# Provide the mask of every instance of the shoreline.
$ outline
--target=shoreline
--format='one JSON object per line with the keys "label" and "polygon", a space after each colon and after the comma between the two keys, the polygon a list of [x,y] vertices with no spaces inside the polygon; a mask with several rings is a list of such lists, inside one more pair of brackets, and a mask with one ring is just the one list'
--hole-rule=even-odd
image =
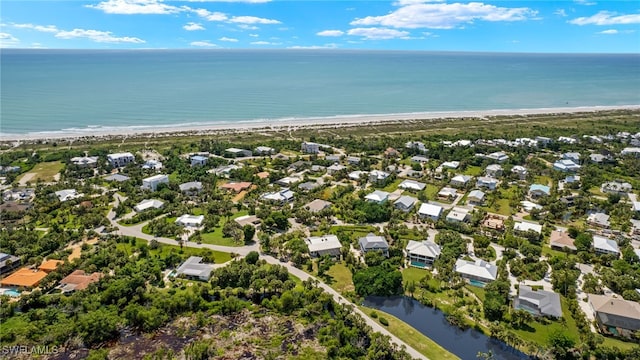
{"label": "shoreline", "polygon": [[73,140],[124,137],[158,137],[174,135],[207,135],[227,131],[239,133],[257,130],[265,130],[269,131],[296,128],[310,128],[364,126],[407,121],[436,120],[471,118],[483,119],[488,117],[503,116],[515,116],[590,113],[604,111],[627,110],[640,110],[640,105],[591,106],[542,108],[512,109],[478,110],[422,112],[408,113],[360,115],[342,115],[327,117],[288,118],[278,119],[264,119],[217,123],[188,124],[178,125],[145,125],[141,126],[104,128],[96,127],[88,127],[84,129],[55,131],[19,134],[8,134],[0,133],[0,142],[26,142],[56,140]]}

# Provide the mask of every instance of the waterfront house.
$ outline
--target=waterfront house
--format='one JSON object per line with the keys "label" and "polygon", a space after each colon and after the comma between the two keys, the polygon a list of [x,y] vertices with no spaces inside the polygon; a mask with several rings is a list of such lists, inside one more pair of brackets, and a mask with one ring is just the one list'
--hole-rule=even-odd
{"label": "waterfront house", "polygon": [[463,279],[467,280],[471,284],[477,286],[484,287],[485,284],[496,280],[498,271],[498,267],[483,260],[469,261],[458,259],[455,264],[455,272],[459,273]]}
{"label": "waterfront house", "polygon": [[529,286],[523,285],[519,285],[518,295],[514,300],[513,304],[515,309],[525,310],[535,316],[545,316],[559,318],[563,316],[559,294],[551,291],[539,290],[535,291]]}
{"label": "waterfront house", "polygon": [[588,298],[590,307],[593,312],[596,322],[600,331],[606,334],[628,337],[633,337],[640,328],[640,305],[638,302],[602,295],[588,294]]}
{"label": "waterfront house", "polygon": [[107,160],[110,165],[115,168],[124,167],[129,164],[134,162],[135,158],[133,154],[129,152],[125,152],[123,153],[118,153],[108,154],[107,156]]}
{"label": "waterfront house", "polygon": [[370,251],[380,251],[385,257],[389,257],[389,246],[386,240],[383,236],[379,236],[369,232],[366,236],[359,238],[358,242],[363,255]]}
{"label": "waterfront house", "polygon": [[432,265],[441,253],[441,249],[439,245],[431,241],[419,241],[409,240],[409,241],[405,249],[407,259],[410,266],[421,268],[425,268]]}

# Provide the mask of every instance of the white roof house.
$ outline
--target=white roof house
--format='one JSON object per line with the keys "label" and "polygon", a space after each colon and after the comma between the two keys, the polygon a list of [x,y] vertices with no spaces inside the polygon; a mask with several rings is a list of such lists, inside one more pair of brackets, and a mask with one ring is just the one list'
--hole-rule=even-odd
{"label": "white roof house", "polygon": [[484,191],[478,190],[473,190],[468,194],[467,199],[470,203],[480,204],[484,201],[485,195]]}
{"label": "white roof house", "polygon": [[375,190],[375,191],[365,196],[365,200],[372,202],[379,203],[379,204],[383,203],[387,201],[389,196],[389,193],[384,191],[379,190]]}
{"label": "white roof house", "polygon": [[582,167],[573,161],[568,159],[562,159],[557,161],[553,164],[553,168],[560,171],[570,172],[574,172],[579,170]]}
{"label": "white roof house", "polygon": [[521,180],[526,178],[528,171],[525,167],[520,165],[515,165],[511,170],[511,172],[517,174]]}
{"label": "white roof house", "polygon": [[406,212],[412,209],[418,200],[416,198],[409,196],[403,195],[398,198],[398,199],[394,201],[394,207]]}
{"label": "white roof house", "polygon": [[316,257],[325,255],[336,256],[340,256],[340,253],[342,246],[337,236],[335,235],[322,235],[324,236],[311,237],[307,238],[306,242],[311,256]]}
{"label": "white roof house", "polygon": [[365,176],[368,177],[368,172],[366,171],[362,171],[356,170],[358,171],[354,171],[348,174],[349,179],[357,181],[361,180],[361,177]]}
{"label": "white roof house", "polygon": [[148,169],[159,170],[163,168],[163,165],[161,161],[150,159],[151,160],[147,160],[142,166],[142,169]]}
{"label": "white roof house", "polygon": [[440,166],[444,168],[456,169],[459,167],[460,163],[459,161],[446,161],[448,162],[443,162]]}
{"label": "white roof house", "polygon": [[563,316],[561,305],[560,296],[556,292],[540,290],[534,291],[530,286],[520,285],[518,295],[514,300],[514,308],[525,310],[537,316],[549,316],[558,318]]}
{"label": "white roof house", "polygon": [[502,174],[503,170],[502,166],[498,164],[490,164],[485,168],[485,172],[487,176],[494,177],[499,176]]}
{"label": "white roof house", "polygon": [[445,219],[450,222],[466,222],[468,221],[470,217],[469,210],[462,208],[458,207],[454,207],[448,214]]}
{"label": "white roof house", "polygon": [[426,184],[417,181],[411,180],[403,180],[397,187],[405,190],[416,191],[421,191],[425,189],[426,185]]}
{"label": "white roof house", "polygon": [[282,186],[290,186],[303,180],[303,178],[298,176],[288,176],[286,177],[285,177],[276,181],[275,183]]}
{"label": "white roof house", "polygon": [[474,284],[474,282],[487,283],[496,280],[498,271],[498,267],[483,260],[469,261],[458,259],[455,264],[455,271],[459,273],[464,278],[469,280]]}
{"label": "white roof house", "polygon": [[621,181],[612,181],[610,182],[606,182],[601,185],[601,191],[605,193],[612,194],[616,194],[624,196],[628,193],[632,191],[633,187],[630,183]]}
{"label": "white roof house", "polygon": [[486,158],[500,162],[503,162],[509,159],[509,157],[505,152],[501,151],[497,152],[495,152],[487,155]]}
{"label": "white roof house", "polygon": [[534,209],[540,209],[544,208],[540,205],[527,200],[525,200],[520,202],[521,205],[526,212],[530,212]]}
{"label": "white roof house", "polygon": [[81,197],[84,195],[82,194],[77,193],[77,190],[73,189],[63,189],[65,190],[56,191],[55,194],[61,202],[63,202]]}
{"label": "white roof house", "polygon": [[453,188],[448,187],[444,187],[437,193],[438,197],[443,198],[453,198],[457,197],[457,190]]}
{"label": "white roof house", "polygon": [[186,227],[197,227],[201,226],[203,221],[204,221],[204,215],[199,215],[197,216],[188,214],[184,214],[177,218],[175,221],[176,224]]}
{"label": "white roof house", "polygon": [[294,197],[294,193],[289,189],[285,188],[277,192],[265,193],[259,197],[263,200],[277,202],[284,203],[292,201]]}
{"label": "white roof house", "polygon": [[593,238],[593,246],[596,253],[601,254],[610,254],[619,256],[620,252],[618,245],[614,240],[606,238],[601,236],[595,235]]}
{"label": "white roof house", "polygon": [[426,163],[430,160],[427,157],[419,155],[416,155],[412,157],[409,159],[413,162],[420,163]]}
{"label": "white roof house", "polygon": [[418,211],[418,214],[422,217],[426,217],[431,219],[435,221],[437,221],[441,215],[444,209],[440,206],[432,204],[422,203]]}
{"label": "white roof house", "polygon": [[192,155],[190,159],[190,164],[192,167],[195,166],[202,166],[206,165],[207,161],[208,161],[208,157],[199,155]]}
{"label": "white roof house", "polygon": [[334,164],[328,167],[327,168],[327,173],[330,175],[337,173],[347,168],[346,167],[346,166],[336,163],[334,163]]}
{"label": "white roof house", "polygon": [[587,221],[588,224],[604,228],[606,228],[610,227],[609,215],[604,213],[599,212],[597,213],[593,213],[589,215],[588,214]]}
{"label": "white roof house", "polygon": [[202,263],[203,257],[190,256],[176,271],[176,276],[183,276],[192,279],[206,281],[210,279],[214,266],[211,264]]}
{"label": "white roof house", "polygon": [[542,225],[534,223],[527,222],[521,221],[523,222],[515,222],[514,225],[514,231],[525,232],[529,231],[533,231],[539,234],[543,233],[542,232]]}
{"label": "white roof house", "polygon": [[194,182],[189,182],[178,185],[181,192],[192,193],[196,193],[201,191],[202,189],[202,183],[197,181],[192,181]]}
{"label": "white roof house", "polygon": [[75,165],[82,167],[94,167],[97,165],[98,157],[94,156],[86,156],[82,157],[74,157],[70,159],[70,162]]}
{"label": "white roof house", "polygon": [[451,184],[455,186],[466,186],[467,183],[473,179],[473,177],[468,175],[459,175],[461,174],[454,176],[450,181]]}
{"label": "white roof house", "polygon": [[158,185],[162,183],[168,184],[169,183],[169,179],[167,175],[159,174],[143,179],[142,182],[142,188],[154,191],[156,190]]}
{"label": "white roof house", "polygon": [[374,183],[380,183],[385,181],[390,175],[390,174],[384,171],[376,170],[372,170],[369,174],[369,182]]}
{"label": "white roof house", "polygon": [[485,176],[484,177],[480,177],[477,179],[476,186],[480,188],[487,188],[491,190],[492,190],[496,189],[498,182],[498,180],[494,178]]}
{"label": "white roof house", "polygon": [[621,154],[622,156],[631,155],[638,157],[640,156],[640,147],[625,147],[621,152]]}
{"label": "white roof house", "polygon": [[428,266],[434,262],[436,258],[440,255],[441,249],[439,245],[431,241],[425,241],[417,242],[419,241],[410,240],[407,245],[405,249],[407,256],[410,267],[411,266],[422,268],[424,268]]}
{"label": "white roof house", "polygon": [[116,167],[123,167],[130,163],[134,162],[135,158],[133,154],[129,152],[126,152],[122,153],[115,153],[107,155],[107,159],[111,166]]}
{"label": "white roof house", "polygon": [[264,146],[259,146],[254,149],[254,152],[259,155],[267,155],[275,153],[275,149],[270,147]]}
{"label": "white roof house", "polygon": [[163,207],[164,203],[165,202],[155,199],[146,199],[144,200],[143,200],[135,206],[134,205],[134,210],[137,212],[141,212],[150,209],[157,209]]}

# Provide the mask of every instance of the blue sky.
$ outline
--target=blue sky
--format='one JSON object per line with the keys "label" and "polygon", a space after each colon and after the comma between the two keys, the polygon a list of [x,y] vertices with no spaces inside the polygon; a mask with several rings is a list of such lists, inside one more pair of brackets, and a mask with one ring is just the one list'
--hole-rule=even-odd
{"label": "blue sky", "polygon": [[112,49],[153,48],[310,48],[458,51],[629,53],[640,53],[640,2],[636,0],[624,1],[578,0],[555,1],[411,0],[379,1],[354,1],[202,0],[180,1],[158,0],[77,0],[57,1],[3,0],[0,4],[0,43],[2,47],[27,48]]}

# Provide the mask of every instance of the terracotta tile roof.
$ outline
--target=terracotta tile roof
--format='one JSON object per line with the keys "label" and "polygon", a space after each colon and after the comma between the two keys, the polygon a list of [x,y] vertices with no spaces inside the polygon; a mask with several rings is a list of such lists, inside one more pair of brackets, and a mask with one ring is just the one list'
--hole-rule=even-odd
{"label": "terracotta tile roof", "polygon": [[232,182],[221,185],[220,188],[225,189],[231,190],[236,192],[240,192],[241,191],[249,188],[253,184],[250,182]]}
{"label": "terracotta tile roof", "polygon": [[22,268],[5,278],[0,281],[1,286],[36,287],[44,277],[48,276],[46,272],[38,270],[34,270],[27,268]]}
{"label": "terracotta tile roof", "polygon": [[48,260],[44,262],[39,266],[39,270],[43,271],[48,273],[55,270],[58,266],[64,263],[64,261],[58,260]]}
{"label": "terracotta tile roof", "polygon": [[86,288],[90,284],[98,281],[103,275],[103,274],[96,272],[88,275],[82,270],[76,270],[60,281],[60,284],[65,285],[65,287],[71,288],[74,290],[82,290]]}
{"label": "terracotta tile roof", "polygon": [[562,248],[563,247],[570,248],[568,249],[577,250],[574,244],[574,240],[569,236],[567,232],[559,231],[552,231],[550,238],[550,245]]}
{"label": "terracotta tile roof", "polygon": [[264,179],[269,177],[269,172],[264,171],[266,172],[261,172],[256,174],[257,177],[261,179]]}

